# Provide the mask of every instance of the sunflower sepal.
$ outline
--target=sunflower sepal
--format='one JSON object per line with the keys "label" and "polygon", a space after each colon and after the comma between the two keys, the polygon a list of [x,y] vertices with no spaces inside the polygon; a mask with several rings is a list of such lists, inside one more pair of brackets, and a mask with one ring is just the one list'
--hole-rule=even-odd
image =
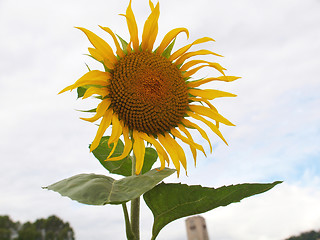
{"label": "sunflower sepal", "polygon": [[90,113],[95,113],[97,108],[92,108],[94,109],[84,110],[76,110],[76,111]]}
{"label": "sunflower sepal", "polygon": [[116,35],[118,38],[122,46],[123,53],[124,52],[127,56],[128,52],[127,50],[128,44],[128,42],[126,41],[118,35]]}
{"label": "sunflower sepal", "polygon": [[[112,70],[107,67],[104,62],[104,61],[99,60],[93,56],[89,54],[84,54],[84,55],[89,57],[102,64],[104,68],[105,72],[111,72]],[[85,64],[88,69],[88,71],[92,71],[91,70],[87,64]]]}
{"label": "sunflower sepal", "polygon": [[93,87],[102,87],[99,85],[82,85],[84,86],[77,87],[77,97],[78,99],[83,97],[85,94],[88,88]]}
{"label": "sunflower sepal", "polygon": [[[111,143],[109,148],[108,141],[111,136],[105,136],[101,138],[101,139],[99,144],[97,148],[92,151],[93,155],[98,159],[102,166],[110,172],[110,173],[125,176],[130,176],[132,173],[132,159],[130,155],[127,156],[120,160],[116,161],[108,161],[108,157],[112,150],[114,145],[115,144]],[[146,173],[151,170],[158,157],[157,151],[151,147],[146,147],[145,151],[144,162],[141,172],[141,174]],[[123,153],[124,149],[124,143],[119,139],[116,147],[113,154],[109,157],[111,158],[119,156]]]}
{"label": "sunflower sepal", "polygon": [[151,240],[156,239],[161,229],[168,224],[173,221],[180,218],[202,213],[206,212],[221,206],[226,206],[232,203],[239,202],[243,199],[258,194],[263,193],[271,189],[275,186],[281,183],[281,181],[276,181],[272,183],[247,183],[234,185],[224,186],[217,188],[204,187],[200,185],[190,185],[178,183],[161,183],[159,184],[143,195],[144,201],[152,212],[154,217],[154,220]]}
{"label": "sunflower sepal", "polygon": [[177,170],[166,168],[161,171],[158,171],[154,169],[142,175],[129,176],[118,180],[105,175],[91,174],[79,174],[62,180],[43,188],[57,192],[63,196],[65,196],[80,203],[91,205],[121,204],[122,204],[137,198],[153,188],[165,178],[172,174]]}
{"label": "sunflower sepal", "polygon": [[78,96],[77,97],[78,99],[83,97],[86,91],[89,87],[90,86],[82,86],[77,88],[77,92]]}
{"label": "sunflower sepal", "polygon": [[[176,39],[175,37],[174,39],[170,44],[163,52],[161,55],[162,56],[168,59],[169,59],[170,56],[174,46]],[[155,51],[156,53],[156,50]]]}
{"label": "sunflower sepal", "polygon": [[[77,88],[77,99],[84,97],[85,94],[87,90],[91,87],[94,87],[101,88],[105,86],[95,85],[84,85]],[[95,98],[103,100],[106,97],[102,98],[101,96],[96,97],[98,96],[94,96]]]}

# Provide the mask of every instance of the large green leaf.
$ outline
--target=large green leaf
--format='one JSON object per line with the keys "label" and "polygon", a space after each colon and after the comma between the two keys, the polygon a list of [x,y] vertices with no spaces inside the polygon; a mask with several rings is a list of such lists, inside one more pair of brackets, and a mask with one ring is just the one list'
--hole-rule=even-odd
{"label": "large green leaf", "polygon": [[277,182],[264,184],[243,184],[224,186],[216,189],[204,187],[197,185],[190,186],[183,184],[168,184],[162,183],[144,194],[144,200],[153,213],[154,217],[153,232],[152,240],[156,238],[162,228],[169,223],[175,220],[183,217],[206,212],[220,206],[225,206],[234,202],[238,202],[242,199],[253,195],[265,192],[281,182]]}
{"label": "large green leaf", "polygon": [[63,196],[66,196],[81,203],[92,205],[119,204],[129,201],[138,197],[151,189],[161,181],[175,172],[173,169],[166,168],[162,171],[152,170],[143,175],[126,177],[119,180],[116,180],[108,176],[92,174],[81,174],[62,180],[47,187],[43,187],[46,189],[55,191],[59,193]]}
{"label": "large green leaf", "polygon": [[[132,173],[132,161],[129,155],[123,159],[118,161],[105,161],[109,155],[112,149],[114,144],[110,144],[109,148],[108,143],[109,136],[104,136],[101,140],[98,147],[92,151],[94,155],[99,161],[110,173],[117,174],[124,176],[130,176]],[[156,161],[158,156],[156,150],[152,149],[154,148],[147,147],[145,153],[144,164],[141,173],[143,174],[150,170]],[[124,146],[123,142],[119,139],[115,150],[111,157],[119,156],[123,153]]]}

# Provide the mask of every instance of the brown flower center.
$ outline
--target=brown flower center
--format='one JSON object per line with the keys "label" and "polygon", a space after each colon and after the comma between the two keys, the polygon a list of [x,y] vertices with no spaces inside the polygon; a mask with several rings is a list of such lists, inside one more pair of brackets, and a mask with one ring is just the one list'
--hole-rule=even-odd
{"label": "brown flower center", "polygon": [[109,96],[112,103],[112,108],[130,129],[134,129],[143,132],[156,135],[164,132],[176,127],[185,114],[188,104],[188,98],[187,87],[185,81],[182,77],[180,70],[167,59],[154,53],[146,52],[138,52],[136,53],[130,53],[120,60],[115,66],[110,86],[110,92]]}

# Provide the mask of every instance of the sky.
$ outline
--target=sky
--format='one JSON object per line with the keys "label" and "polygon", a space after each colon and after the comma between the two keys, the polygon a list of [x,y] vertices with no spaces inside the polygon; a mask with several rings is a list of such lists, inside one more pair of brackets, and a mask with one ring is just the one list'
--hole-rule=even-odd
{"label": "sky", "polygon": [[[213,134],[209,136],[214,144],[214,151],[206,158],[199,153],[196,169],[186,148],[188,160],[188,177],[181,173],[181,177],[172,176],[164,181],[214,187],[242,183],[262,183],[280,180],[284,182],[267,192],[203,214],[206,220],[210,239],[223,240],[278,240],[310,230],[320,230],[320,82],[319,78],[320,72],[320,0],[276,0],[264,1],[242,0],[160,0],[159,33],[156,46],[169,30],[178,27],[187,27],[190,33],[189,41],[183,34],[177,38],[176,49],[200,37],[209,36],[217,41],[201,45],[222,55],[223,58],[207,58],[218,62],[227,69],[227,74],[243,77],[232,83],[209,83],[204,87],[232,92],[239,97],[219,99],[213,102],[221,114],[237,125],[235,127],[221,126],[221,130],[228,142],[228,147]],[[62,179],[81,173],[108,174],[87,149],[94,137],[97,129],[95,125],[79,120],[85,115],[76,109],[89,109],[93,102],[76,100],[76,92],[57,95],[59,91],[79,78],[87,71],[86,63],[93,69],[102,68],[85,55],[90,44],[84,35],[75,26],[85,27],[112,42],[97,25],[108,26],[123,38],[129,39],[124,17],[117,15],[125,12],[128,1],[94,1],[0,0],[0,109],[1,113],[0,124],[0,215],[10,215],[14,221],[32,221],[54,214],[71,224],[78,240],[125,239],[124,223],[121,206],[90,206],[81,204],[42,188]],[[166,226],[159,235],[158,240],[186,240],[185,218],[174,221]],[[133,0],[132,6],[141,32],[149,11],[147,0]],[[141,239],[151,239],[152,213],[142,204]],[[210,70],[198,71],[196,77],[218,76],[217,72]],[[194,138],[208,150],[208,144],[199,137]]]}

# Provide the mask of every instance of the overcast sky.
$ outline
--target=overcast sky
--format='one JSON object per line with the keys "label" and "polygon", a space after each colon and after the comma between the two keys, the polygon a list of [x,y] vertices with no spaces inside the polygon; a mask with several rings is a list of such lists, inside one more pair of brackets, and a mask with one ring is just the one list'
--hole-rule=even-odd
{"label": "overcast sky", "polygon": [[[320,228],[320,66],[320,0],[272,0],[268,1],[246,0],[161,0],[158,43],[167,31],[177,27],[188,27],[191,41],[204,36],[215,38],[216,42],[202,45],[223,55],[222,59],[209,58],[219,62],[228,69],[227,74],[243,77],[235,83],[212,83],[205,86],[238,94],[238,98],[222,99],[214,102],[221,113],[238,126],[234,127],[221,126],[221,130],[230,145],[226,146],[215,136],[211,134],[214,144],[214,152],[206,158],[199,154],[197,168],[193,166],[189,151],[188,178],[182,173],[180,178],[170,177],[166,182],[179,182],[213,187],[241,183],[284,181],[269,192],[246,199],[239,203],[213,210],[202,215],[206,218],[210,239],[216,240],[279,240],[301,232]],[[60,90],[72,83],[87,71],[85,62],[93,69],[102,68],[85,55],[90,44],[82,32],[72,27],[77,26],[85,27],[111,40],[97,25],[107,26],[128,40],[128,34],[124,18],[117,14],[125,12],[128,1],[96,0],[92,1],[0,0],[0,151],[0,215],[10,215],[14,221],[32,221],[55,214],[72,225],[78,240],[125,239],[124,224],[121,206],[86,206],[41,188],[62,179],[81,173],[108,174],[89,152],[88,147],[96,132],[96,126],[78,119],[85,114],[74,110],[89,108],[91,101],[76,100],[76,93],[57,95]],[[180,219],[166,226],[159,236],[159,240],[186,240],[185,219]],[[133,7],[141,34],[143,24],[149,13],[148,0],[133,0]],[[142,239],[150,239],[152,220],[152,213],[143,204],[142,209]],[[199,71],[198,76],[219,76],[215,71]],[[186,37],[182,34],[177,39],[177,47],[187,44]],[[208,150],[208,144],[200,138],[195,139]]]}

